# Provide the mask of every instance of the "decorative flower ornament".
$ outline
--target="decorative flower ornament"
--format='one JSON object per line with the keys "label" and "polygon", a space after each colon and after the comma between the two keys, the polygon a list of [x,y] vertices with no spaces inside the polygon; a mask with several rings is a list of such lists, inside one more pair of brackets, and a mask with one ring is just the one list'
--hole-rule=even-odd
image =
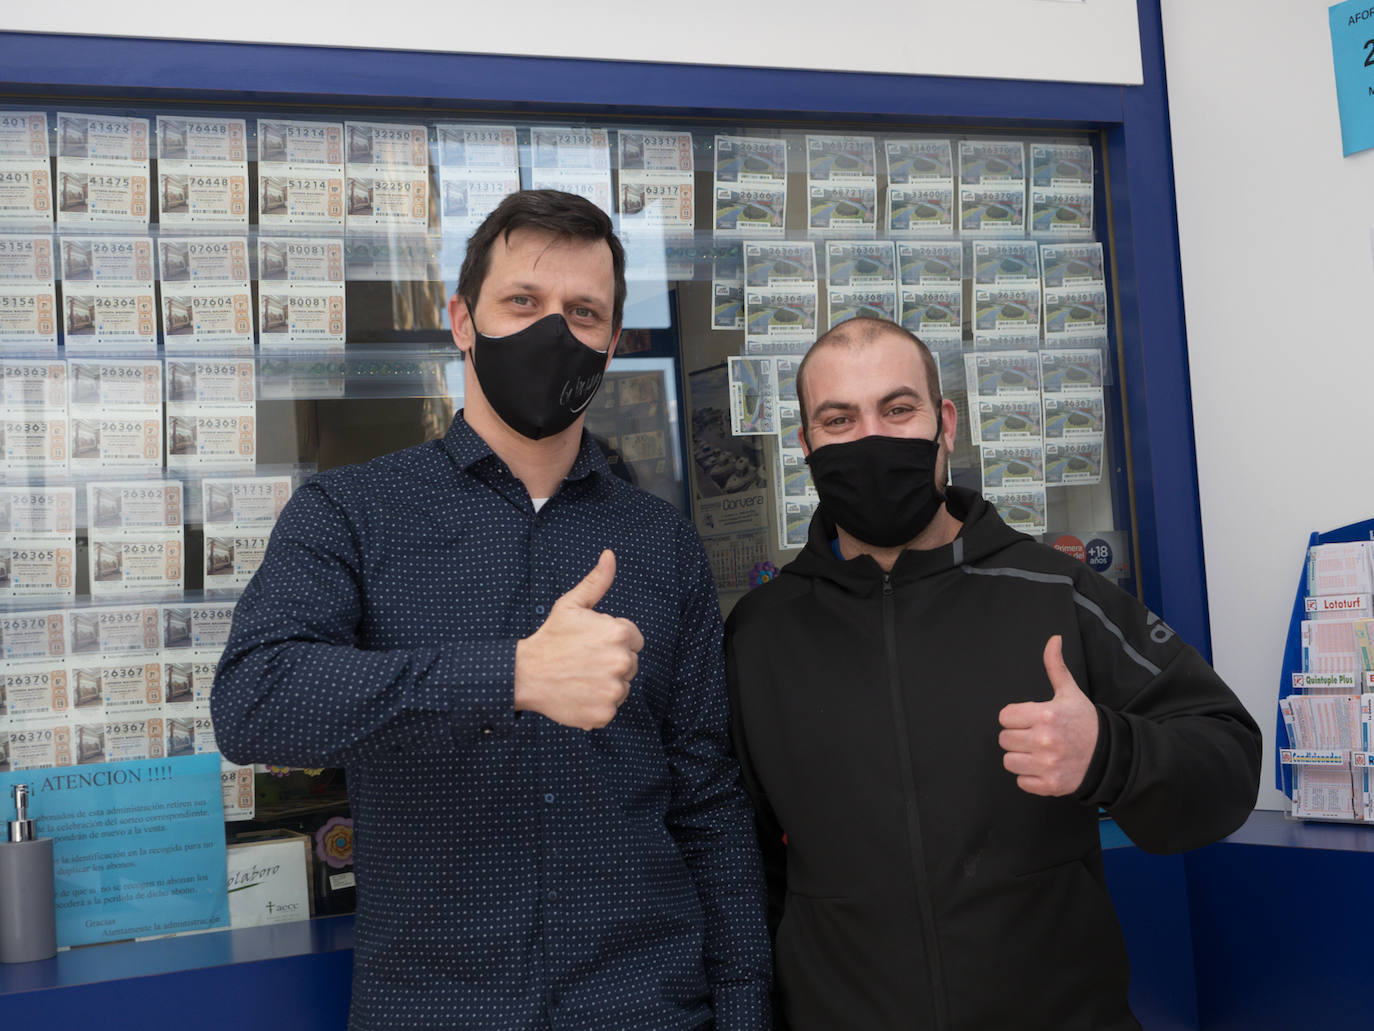
{"label": "decorative flower ornament", "polygon": [[315,836],[317,857],[331,867],[338,869],[350,866],[352,862],[354,835],[354,825],[351,818],[343,817],[333,817],[318,829]]}
{"label": "decorative flower ornament", "polygon": [[268,765],[267,770],[270,775],[276,778],[286,778],[291,772],[291,767],[287,766],[273,765]]}
{"label": "decorative flower ornament", "polygon": [[779,573],[778,567],[771,561],[766,560],[755,564],[749,575],[749,582],[751,589],[759,586],[776,578]]}

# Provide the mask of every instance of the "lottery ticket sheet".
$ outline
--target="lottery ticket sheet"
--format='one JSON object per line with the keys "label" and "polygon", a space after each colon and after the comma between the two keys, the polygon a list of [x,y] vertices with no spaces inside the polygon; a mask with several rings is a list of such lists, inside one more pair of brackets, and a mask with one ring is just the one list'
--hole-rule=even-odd
{"label": "lottery ticket sheet", "polygon": [[181,229],[228,228],[246,231],[248,224],[247,126],[245,119],[169,116],[157,116],[159,229],[163,231]]}
{"label": "lottery ticket sheet", "polygon": [[260,346],[265,351],[301,351],[342,349],[346,339],[344,244],[342,240],[329,238],[260,237],[258,242]]}
{"label": "lottery ticket sheet", "polygon": [[[57,311],[54,275],[55,266],[52,236],[46,235],[0,235],[0,355],[55,355],[57,351]],[[3,189],[6,172],[0,167],[0,214],[3,213]],[[7,223],[0,218],[0,229]]]}
{"label": "lottery ticket sheet", "polygon": [[394,229],[424,232],[428,224],[429,196],[429,154],[427,129],[424,125],[350,121],[345,123],[345,191],[344,202],[347,229],[388,231]]}
{"label": "lottery ticket sheet", "polygon": [[252,355],[254,347],[252,298],[249,279],[248,243],[245,237],[214,237],[180,238],[163,236],[158,239],[162,318],[166,353],[170,354],[201,353]]}
{"label": "lottery ticket sheet", "polygon": [[42,112],[0,111],[0,232],[51,229],[54,216],[47,115]]}
{"label": "lottery ticket sheet", "polygon": [[899,283],[904,286],[959,286],[963,277],[963,246],[960,241],[896,241],[896,249]]}
{"label": "lottery ticket sheet", "polygon": [[344,123],[269,119],[259,119],[257,123],[259,226],[263,232],[285,231],[294,228],[312,231],[343,231],[345,224],[345,165],[343,149]]}
{"label": "lottery ticket sheet", "polygon": [[1099,242],[1065,243],[1041,242],[1042,285],[1046,288],[1099,285],[1105,287],[1105,273],[1103,245]]}
{"label": "lottery ticket sheet", "polygon": [[622,230],[629,233],[648,227],[661,228],[665,235],[686,235],[692,233],[695,225],[694,164],[692,135],[688,132],[656,132],[622,129],[617,132],[619,167],[619,185],[618,198]]}
{"label": "lottery ticket sheet", "polygon": [[519,156],[516,128],[508,125],[441,123],[436,126],[439,166],[440,220],[444,235],[465,240],[508,194],[519,191]]}
{"label": "lottery ticket sheet", "polygon": [[154,246],[152,238],[128,236],[62,236],[59,241],[63,284],[62,320],[67,355],[98,354],[143,355],[157,352],[157,324],[154,285]]}
{"label": "lottery ticket sheet", "polygon": [[150,124],[148,119],[61,112],[57,113],[57,221],[60,227],[87,224],[136,227],[146,230],[150,222],[149,158]]}

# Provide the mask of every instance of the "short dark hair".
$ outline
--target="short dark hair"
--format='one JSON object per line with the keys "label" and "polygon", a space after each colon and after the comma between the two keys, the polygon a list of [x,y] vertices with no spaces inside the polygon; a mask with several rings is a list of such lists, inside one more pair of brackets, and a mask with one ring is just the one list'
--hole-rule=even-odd
{"label": "short dark hair", "polygon": [[601,209],[581,196],[554,190],[525,190],[507,195],[470,237],[458,280],[457,292],[474,310],[489,268],[491,247],[497,238],[507,238],[516,229],[530,229],[549,233],[562,240],[603,241],[610,247],[614,277],[613,333],[622,325],[626,293],[625,252],[613,229],[610,217]]}
{"label": "short dark hair", "polygon": [[804,391],[804,374],[808,363],[819,350],[833,346],[847,346],[866,345],[888,334],[908,339],[914,344],[920,354],[927,382],[928,399],[935,410],[942,428],[940,383],[938,366],[932,353],[920,338],[899,324],[890,320],[862,317],[841,322],[819,337],[807,352],[797,370],[796,385],[801,421],[801,430],[804,435],[809,416]]}

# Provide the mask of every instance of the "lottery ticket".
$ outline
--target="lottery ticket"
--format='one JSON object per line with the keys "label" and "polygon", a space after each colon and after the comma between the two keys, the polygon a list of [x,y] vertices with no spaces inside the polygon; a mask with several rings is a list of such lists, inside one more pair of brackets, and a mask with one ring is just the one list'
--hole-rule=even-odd
{"label": "lottery ticket", "polygon": [[108,361],[97,359],[71,359],[68,364],[69,407],[73,414],[90,415],[93,411],[123,410],[133,408],[158,408],[162,400],[162,365],[155,361]]}
{"label": "lottery ticket", "polygon": [[202,521],[208,525],[218,525],[270,527],[279,516],[292,492],[292,481],[290,476],[255,476],[235,478],[205,478],[201,483]]}
{"label": "lottery ticket", "polygon": [[1023,186],[992,186],[960,187],[960,225],[961,233],[1007,236],[1019,236],[1025,233],[1026,221],[1026,193]]}
{"label": "lottery ticket", "polygon": [[890,241],[860,242],[838,240],[826,242],[826,282],[829,287],[870,287],[895,286],[897,277],[894,244]]}
{"label": "lottery ticket", "polygon": [[1021,489],[1044,486],[1046,481],[1045,466],[1045,450],[1038,440],[1028,444],[985,444],[980,448],[983,490],[1008,489]]}
{"label": "lottery ticket", "polygon": [[792,290],[803,289],[815,290],[817,280],[815,244],[811,242],[786,242],[782,243],[747,241],[743,244],[744,278],[748,287],[774,287]]}
{"label": "lottery ticket", "polygon": [[801,337],[809,343],[815,340],[817,320],[817,296],[815,289],[756,289],[745,287],[746,334],[750,337]]}
{"label": "lottery ticket", "polygon": [[899,281],[902,285],[941,286],[957,286],[962,282],[963,259],[963,245],[957,241],[898,241],[896,245],[897,263]]}
{"label": "lottery ticket", "polygon": [[255,363],[248,359],[235,360],[231,359],[170,359],[166,360],[167,404],[196,403],[206,405],[252,405],[255,400]]}
{"label": "lottery ticket", "polygon": [[901,326],[924,339],[931,335],[959,338],[962,332],[962,303],[963,291],[959,285],[922,285],[901,285],[899,293]]}
{"label": "lottery ticket", "polygon": [[440,181],[441,201],[441,224],[446,234],[452,233],[464,239],[475,230],[506,196],[519,190],[519,176],[517,168],[506,172],[454,171],[444,167]]}
{"label": "lottery ticket", "polygon": [[0,600],[42,597],[56,597],[75,598],[75,542],[72,534],[64,536],[14,537],[0,540]]}
{"label": "lottery ticket", "polygon": [[746,336],[744,353],[749,356],[778,356],[789,355],[804,356],[814,341],[814,334],[768,336]]}
{"label": "lottery ticket", "polygon": [[975,286],[973,291],[974,305],[974,329],[975,337],[981,333],[990,333],[1003,330],[1027,330],[1038,329],[1040,320],[1040,290],[1038,284],[1011,286]]}
{"label": "lottery ticket", "polygon": [[1062,441],[1046,441],[1045,447],[1046,483],[1052,485],[1090,484],[1099,482],[1101,478],[1103,455],[1103,440],[1094,437],[1079,439],[1066,439]]}
{"label": "lottery ticket", "polygon": [[0,422],[0,477],[6,480],[40,478],[65,472],[69,469],[68,419],[65,414],[56,414],[45,410],[27,411],[7,408]]}
{"label": "lottery ticket", "polygon": [[345,123],[346,161],[345,203],[347,226],[351,229],[405,228],[424,231],[428,223],[428,138],[425,126],[350,121]]}
{"label": "lottery ticket", "polygon": [[155,604],[139,604],[93,607],[70,610],[70,641],[69,652],[72,656],[123,654],[157,651],[161,645],[159,626],[159,607]]}
{"label": "lottery ticket", "polygon": [[723,237],[740,237],[759,236],[780,237],[784,235],[786,201],[786,187],[765,182],[745,184],[718,183],[715,189],[715,206],[714,225],[715,235]]}
{"label": "lottery ticket", "polygon": [[781,449],[782,485],[783,495],[788,498],[815,499],[816,494],[810,475],[809,468],[801,449]]}
{"label": "lottery ticket", "polygon": [[1105,333],[1107,324],[1107,299],[1105,289],[1099,286],[1082,287],[1063,287],[1046,289],[1044,297],[1046,339],[1070,338],[1081,335],[1098,335]]}
{"label": "lottery ticket", "polygon": [[903,186],[889,186],[887,190],[887,227],[889,235],[895,237],[938,236],[953,236],[955,228],[955,197],[953,185],[937,184],[915,184]]}
{"label": "lottery ticket", "polygon": [[247,129],[245,119],[168,116],[157,117],[159,222],[162,229],[214,226],[248,227]]}
{"label": "lottery ticket", "polygon": [[271,119],[258,119],[258,160],[259,226],[266,231],[294,227],[342,231],[345,219],[344,206],[345,165],[343,155],[343,124]]}
{"label": "lottery ticket", "polygon": [[183,526],[184,488],[182,482],[171,480],[128,480],[108,482],[91,482],[87,484],[87,521],[92,533],[99,535],[122,531],[163,531]]}
{"label": "lottery ticket", "polygon": [[1044,399],[1044,421],[1046,441],[1089,438],[1101,440],[1104,432],[1105,416],[1103,393],[1099,389],[1072,393],[1047,394]]}
{"label": "lottery ticket", "polygon": [[14,487],[0,487],[0,541],[10,538],[68,536],[75,532],[75,488],[34,484]]}
{"label": "lottery ticket", "polygon": [[636,177],[627,178],[623,173],[620,180],[619,204],[622,217],[620,223],[622,232],[633,233],[637,230],[657,227],[667,233],[688,234],[693,230],[695,217],[694,185],[691,181],[675,182],[646,181]]}
{"label": "lottery ticket", "polygon": [[785,450],[800,450],[801,446],[800,436],[802,423],[802,418],[799,405],[796,401],[780,401],[777,407],[777,416],[779,440],[780,447]]}
{"label": "lottery ticket", "polygon": [[1031,182],[1032,186],[1067,186],[1093,183],[1094,162],[1091,146],[1083,144],[1052,144],[1031,142],[1030,148]]}
{"label": "lottery ticket", "polygon": [[1046,500],[1044,485],[1038,487],[1024,488],[1004,488],[986,491],[983,496],[995,506],[1005,523],[1011,528],[1027,534],[1038,535],[1046,532]]}
{"label": "lottery ticket", "polygon": [[190,470],[218,466],[246,467],[254,465],[256,458],[256,417],[253,407],[169,406],[167,416],[167,466],[173,470]]}
{"label": "lottery ticket", "polygon": [[[254,770],[252,766],[238,766],[221,760],[222,806],[226,822],[253,820],[255,812]],[[169,755],[176,738],[169,721],[168,733]],[[213,731],[209,727],[209,719],[205,716],[206,732],[213,744]],[[215,751],[215,747],[208,750]]]}
{"label": "lottery ticket", "polygon": [[983,444],[998,443],[1025,443],[1033,439],[1038,441],[1042,436],[1042,416],[1040,399],[1032,394],[1019,396],[987,398],[982,396],[969,399],[970,414],[976,434],[975,443]]}
{"label": "lottery ticket", "polygon": [[7,411],[22,409],[55,409],[65,412],[67,404],[67,363],[60,360],[46,360],[29,361],[11,359],[0,361],[0,396]]}
{"label": "lottery ticket", "polygon": [[153,241],[146,237],[97,237],[63,236],[60,247],[64,292],[62,314],[68,354],[115,352],[124,353],[153,353],[157,345],[155,297],[153,287]]}
{"label": "lottery ticket", "polygon": [[964,355],[966,378],[970,392],[987,397],[1011,394],[1039,394],[1041,385],[1041,371],[1039,355],[1033,351],[1009,351],[976,352]]}
{"label": "lottery ticket", "polygon": [[42,721],[65,716],[73,707],[69,673],[65,660],[47,660],[8,664],[0,669],[0,716],[7,715],[11,721],[26,723]]}
{"label": "lottery ticket", "polygon": [[97,289],[108,286],[131,286],[150,287],[153,280],[153,240],[147,237],[117,236],[62,236],[60,243],[63,284],[80,284],[82,289]]}
{"label": "lottery ticket", "polygon": [[800,360],[792,357],[781,356],[773,359],[779,399],[783,402],[793,402],[797,401],[796,377],[800,364]]}
{"label": "lottery ticket", "polygon": [[765,183],[780,187],[785,186],[787,171],[787,142],[781,139],[724,135],[717,135],[714,140],[715,160],[715,181],[718,187],[722,184]]}
{"label": "lottery ticket", "polygon": [[808,227],[812,233],[870,237],[876,234],[878,207],[876,184],[849,184],[830,181],[822,184],[812,184],[808,190],[809,202]]}
{"label": "lottery ticket", "polygon": [[69,613],[65,610],[29,610],[16,612],[0,612],[0,656],[8,662],[56,659],[64,658],[68,651],[68,639],[70,626]]}
{"label": "lottery ticket", "polygon": [[45,235],[2,235],[0,239],[0,283],[52,284],[55,266],[52,237]]}
{"label": "lottery ticket", "polygon": [[53,217],[53,193],[50,173],[47,116],[44,112],[0,111],[0,228],[35,228],[52,225]]}
{"label": "lottery ticket", "polygon": [[144,118],[127,118],[58,112],[57,117],[57,222],[71,225],[99,223],[148,226],[150,214],[149,181],[149,121]]}
{"label": "lottery ticket", "polygon": [[1043,389],[1045,394],[1097,390],[1102,388],[1104,383],[1104,353],[1096,348],[1046,348],[1040,352]]}
{"label": "lottery ticket", "polygon": [[811,522],[818,504],[816,500],[808,500],[784,498],[780,499],[779,546],[784,549],[802,548],[807,542]]}
{"label": "lottery ticket", "polygon": [[1100,285],[1105,287],[1105,269],[1102,243],[1098,242],[1040,244],[1044,288],[1075,286]]}
{"label": "lottery ticket", "polygon": [[6,734],[0,732],[4,744],[7,749],[9,769],[14,770],[39,769],[71,766],[74,762],[74,734],[64,715],[32,724],[12,725]]}
{"label": "lottery ticket", "polygon": [[1093,230],[1093,192],[1091,186],[1068,186],[1064,187],[1034,187],[1030,190],[1031,204],[1031,232],[1038,236],[1073,237],[1091,237]]}
{"label": "lottery ticket", "polygon": [[195,602],[170,602],[161,607],[164,640],[166,649],[210,649],[217,655],[227,642],[233,616],[234,602],[218,601]]}
{"label": "lottery ticket", "polygon": [[974,240],[972,246],[975,284],[984,285],[1039,283],[1040,279],[1038,244],[1030,240]]}
{"label": "lottery ticket", "polygon": [[853,318],[869,318],[896,321],[897,311],[897,295],[895,287],[865,288],[833,289],[828,291],[829,328]]}
{"label": "lottery ticket", "polygon": [[[221,529],[208,527],[205,535],[203,576],[206,591],[245,587],[261,564],[268,544],[269,534],[238,531],[232,527]],[[622,453],[627,461],[634,461],[627,449],[622,446]]]}
{"label": "lottery ticket", "polygon": [[[172,718],[166,722],[168,756],[207,754],[218,750],[215,741],[213,727],[207,711],[190,717]],[[249,772],[251,777],[251,767],[245,767]]]}
{"label": "lottery ticket", "polygon": [[959,182],[964,186],[1017,182],[1024,186],[1025,174],[1025,152],[1023,142],[1012,141],[961,140],[959,146]]}
{"label": "lottery ticket", "polygon": [[74,414],[71,419],[71,470],[80,473],[120,470],[127,472],[154,471],[162,465],[162,419],[157,413],[149,414],[145,409],[132,409],[125,412],[113,411],[98,415],[84,416]]}
{"label": "lottery ticket", "polygon": [[838,180],[865,180],[871,183],[875,180],[877,171],[875,139],[869,136],[829,135],[807,135],[805,140],[807,157],[807,176],[813,183]]}
{"label": "lottery ticket", "polygon": [[559,126],[530,128],[531,186],[536,189],[553,189],[578,194],[612,215],[609,140],[608,130],[602,128]]}
{"label": "lottery ticket", "polygon": [[107,717],[104,727],[105,761],[112,762],[165,757],[166,744],[164,716],[151,715],[146,712],[134,712]]}
{"label": "lottery ticket", "polygon": [[[57,309],[54,282],[54,255],[52,238],[48,236],[0,236],[0,354],[56,354]],[[0,186],[5,174],[0,170]]]}
{"label": "lottery ticket", "polygon": [[744,286],[738,282],[713,281],[712,286],[713,305],[712,310],[712,329],[725,330],[736,330],[744,328]]}
{"label": "lottery ticket", "polygon": [[252,298],[247,283],[240,286],[204,287],[179,290],[170,284],[164,284],[162,290],[162,309],[165,345],[168,353],[182,353],[190,351],[213,352],[217,354],[251,354],[253,350]]}
{"label": "lottery ticket", "polygon": [[776,411],[777,399],[776,379],[772,362],[767,359],[732,356],[728,358],[732,432],[736,435],[777,434],[778,430]]}
{"label": "lottery ticket", "polygon": [[26,283],[0,282],[0,354],[26,354],[30,355],[55,354],[57,349],[56,295],[53,286],[40,283]]}
{"label": "lottery ticket", "polygon": [[169,713],[176,707],[181,714],[194,714],[198,709],[202,712],[208,711],[216,670],[221,654],[220,650],[199,649],[180,652],[164,652],[162,661],[163,681],[165,688],[165,702]]}
{"label": "lottery ticket", "polygon": [[150,655],[127,657],[120,661],[105,661],[97,657],[72,661],[69,665],[69,678],[78,700],[93,693],[107,714],[141,709],[161,705],[164,699],[162,663],[157,655]]}
{"label": "lottery ticket", "polygon": [[168,531],[155,535],[147,532],[136,534],[99,534],[92,532],[89,549],[89,563],[91,594],[93,599],[107,599],[137,592],[162,594],[181,591],[184,585],[184,547],[182,530],[179,525],[174,532]]}
{"label": "lottery ticket", "polygon": [[946,139],[887,139],[885,145],[889,183],[894,185],[930,182],[942,182],[953,184],[953,161],[950,141]]}

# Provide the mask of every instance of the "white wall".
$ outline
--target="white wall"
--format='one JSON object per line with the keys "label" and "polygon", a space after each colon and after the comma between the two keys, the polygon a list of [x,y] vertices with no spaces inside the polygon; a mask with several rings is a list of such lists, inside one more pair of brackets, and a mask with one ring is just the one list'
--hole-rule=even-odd
{"label": "white wall", "polygon": [[1374,263],[1371,259],[1371,228],[1374,224],[1374,151],[1342,158],[1326,3],[1291,3],[1284,0],[1162,0],[1212,639],[1216,668],[1240,694],[1267,734],[1261,808],[1283,808],[1283,796],[1272,788],[1272,730],[1285,634],[1309,531],[1325,530],[1374,516],[1374,461],[1370,414],[1374,385]]}
{"label": "white wall", "polygon": [[1142,82],[1136,0],[888,0],[846,5],[824,0],[698,0],[688,7],[643,0],[599,0],[570,4],[562,0],[522,0],[517,4],[421,0],[336,0],[328,4],[291,0],[238,0],[234,3],[82,0],[41,3],[7,0],[0,16],[0,30],[138,36],[592,58],[1110,83]]}

